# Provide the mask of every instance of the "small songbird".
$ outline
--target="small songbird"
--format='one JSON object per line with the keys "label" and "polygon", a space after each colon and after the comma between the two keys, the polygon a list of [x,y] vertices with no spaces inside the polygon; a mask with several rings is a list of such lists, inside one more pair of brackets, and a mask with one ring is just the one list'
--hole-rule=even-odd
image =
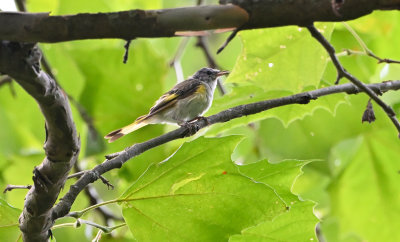
{"label": "small songbird", "polygon": [[222,71],[210,68],[202,68],[186,80],[176,85],[169,91],[160,97],[156,102],[147,115],[142,116],[136,119],[136,121],[131,124],[117,130],[111,132],[104,137],[109,140],[109,144],[114,141],[125,135],[143,127],[149,124],[168,123],[172,123],[180,125],[184,125],[188,122],[198,119],[204,113],[209,109],[212,103],[214,91],[216,86],[218,77],[230,73],[227,71]]}

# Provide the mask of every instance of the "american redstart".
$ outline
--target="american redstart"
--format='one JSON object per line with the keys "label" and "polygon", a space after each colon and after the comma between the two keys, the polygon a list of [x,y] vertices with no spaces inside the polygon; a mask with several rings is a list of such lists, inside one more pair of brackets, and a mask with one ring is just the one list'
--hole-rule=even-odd
{"label": "american redstart", "polygon": [[110,143],[125,135],[143,127],[144,126],[149,124],[166,123],[172,123],[180,125],[183,125],[190,121],[198,119],[204,113],[208,110],[212,103],[214,91],[216,86],[218,77],[230,73],[227,71],[222,71],[210,68],[202,68],[186,80],[177,84],[169,91],[160,97],[156,102],[147,115],[142,116],[136,119],[136,121],[131,124],[117,130],[111,132],[104,137],[109,140]]}

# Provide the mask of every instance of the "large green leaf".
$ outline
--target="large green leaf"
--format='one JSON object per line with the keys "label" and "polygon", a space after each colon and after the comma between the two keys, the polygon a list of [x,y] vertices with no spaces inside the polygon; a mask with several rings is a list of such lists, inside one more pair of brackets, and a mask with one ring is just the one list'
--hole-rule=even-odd
{"label": "large green leaf", "polygon": [[[329,188],[329,192],[331,197],[331,212],[330,217],[337,218],[339,225],[339,233],[343,235],[351,233],[357,235],[367,241],[396,241],[400,240],[400,235],[398,231],[400,224],[398,217],[400,213],[400,185],[398,172],[400,168],[399,160],[400,154],[397,137],[391,132],[384,132],[372,132],[368,135],[364,135],[361,140],[355,140],[355,145],[351,145],[356,150],[349,153],[349,144],[340,146],[331,157],[330,161],[333,172],[335,176]],[[387,223],[383,221],[391,221]]]}
{"label": "large green leaf", "polygon": [[[298,27],[283,27],[281,28],[261,29],[244,31],[239,34],[243,43],[243,50],[234,68],[227,81],[236,83],[243,82],[251,83],[261,87],[266,90],[280,90],[296,92],[302,91],[305,87],[309,86],[318,87],[327,62],[327,54],[323,47],[308,33],[307,29]],[[329,39],[335,25],[331,23],[320,23],[315,26]]]}
{"label": "large green leaf", "polygon": [[0,198],[0,240],[3,241],[16,241],[20,233],[18,225],[18,218],[22,211],[11,206],[4,200]]}
{"label": "large green leaf", "polygon": [[270,187],[260,183],[255,183],[250,179],[240,174],[230,158],[232,151],[241,138],[237,136],[227,136],[229,137],[208,139],[200,138],[185,144],[169,159],[159,164],[151,166],[121,197],[131,200],[122,203],[124,217],[135,238],[142,241],[158,241],[162,240],[179,241],[195,240],[200,241],[219,241],[226,240],[232,235],[238,233],[245,228],[255,225],[260,222],[270,220],[285,210],[286,206]]}

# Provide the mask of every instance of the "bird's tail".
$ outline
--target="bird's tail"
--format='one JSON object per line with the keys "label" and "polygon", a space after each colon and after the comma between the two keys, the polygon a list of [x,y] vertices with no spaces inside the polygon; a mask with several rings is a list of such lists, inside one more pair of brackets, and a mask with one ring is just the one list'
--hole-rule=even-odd
{"label": "bird's tail", "polygon": [[147,114],[136,119],[136,121],[124,127],[117,130],[111,132],[104,137],[106,140],[107,138],[109,143],[113,142],[118,139],[125,135],[130,133],[145,126],[150,123],[149,116],[148,118]]}

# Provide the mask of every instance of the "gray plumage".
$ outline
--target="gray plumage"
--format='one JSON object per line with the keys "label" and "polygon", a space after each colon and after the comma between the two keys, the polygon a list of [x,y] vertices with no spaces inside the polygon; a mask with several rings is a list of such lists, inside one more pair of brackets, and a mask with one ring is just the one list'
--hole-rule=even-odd
{"label": "gray plumage", "polygon": [[207,111],[211,106],[218,76],[228,74],[228,72],[210,68],[202,68],[186,80],[177,84],[169,91],[160,97],[155,104],[150,110],[148,114],[140,117],[133,123],[123,128],[113,131],[104,137],[111,142],[148,124],[165,123],[173,123],[181,125],[197,118]]}

